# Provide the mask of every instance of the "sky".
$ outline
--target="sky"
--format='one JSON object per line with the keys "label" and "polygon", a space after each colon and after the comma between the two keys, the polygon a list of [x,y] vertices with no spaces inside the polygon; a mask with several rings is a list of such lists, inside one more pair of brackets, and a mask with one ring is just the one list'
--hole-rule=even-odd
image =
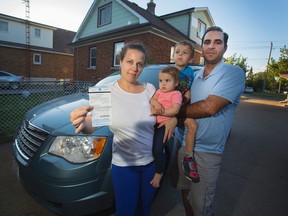
{"label": "sky", "polygon": [[[271,57],[278,61],[280,54],[280,49],[288,44],[288,18],[287,14],[288,8],[288,0],[276,0],[272,1],[256,0],[153,0],[156,5],[155,14],[159,16],[194,7],[207,7],[214,21],[215,25],[220,26],[223,30],[229,34],[228,49],[223,57],[227,58],[236,53],[236,57],[242,57],[247,58],[247,63],[249,67],[253,67],[254,72],[264,71],[268,62],[270,50],[271,50]],[[30,21],[36,22],[73,31],[77,31],[94,0],[30,0]],[[22,0],[0,0],[0,13],[20,18],[26,19],[25,4]],[[151,0],[130,0],[146,10],[147,3]]]}

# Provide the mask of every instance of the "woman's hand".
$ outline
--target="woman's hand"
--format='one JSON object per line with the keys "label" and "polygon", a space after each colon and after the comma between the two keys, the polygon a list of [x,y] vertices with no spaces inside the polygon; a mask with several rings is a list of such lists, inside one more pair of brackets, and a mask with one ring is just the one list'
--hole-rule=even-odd
{"label": "woman's hand", "polygon": [[90,106],[84,106],[79,108],[75,110],[70,113],[70,120],[72,125],[76,128],[75,133],[77,133],[77,134],[83,131],[84,130],[89,133],[91,131],[92,133],[91,117],[86,115],[91,111],[93,110],[93,107],[89,105]]}

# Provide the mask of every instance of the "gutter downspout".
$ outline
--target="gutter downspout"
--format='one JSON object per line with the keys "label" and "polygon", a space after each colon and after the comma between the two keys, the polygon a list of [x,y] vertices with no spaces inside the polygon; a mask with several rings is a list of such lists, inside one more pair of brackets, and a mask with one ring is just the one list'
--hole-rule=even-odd
{"label": "gutter downspout", "polygon": [[188,27],[188,35],[187,35],[190,40],[191,38],[190,37],[191,23],[192,16],[192,12],[189,12],[189,16]]}

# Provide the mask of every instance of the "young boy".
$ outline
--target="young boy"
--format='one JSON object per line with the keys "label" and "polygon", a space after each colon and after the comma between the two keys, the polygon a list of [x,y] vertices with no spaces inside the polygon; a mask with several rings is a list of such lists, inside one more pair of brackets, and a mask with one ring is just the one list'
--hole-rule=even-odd
{"label": "young boy", "polygon": [[[194,54],[194,48],[191,43],[185,41],[181,41],[175,45],[174,56],[173,56],[175,63],[176,68],[178,68],[180,72],[180,83],[177,89],[182,93],[183,97],[183,103],[190,103],[191,94],[190,92],[190,88],[192,84],[194,77],[194,72],[192,68],[188,66],[192,62]],[[185,128],[184,136],[185,138],[186,154],[183,159],[183,170],[186,177],[196,183],[199,182],[199,175],[197,171],[197,166],[195,160],[193,156],[194,145],[197,128],[197,124],[195,120],[190,118],[186,118],[184,122]]]}
{"label": "young boy", "polygon": [[[185,41],[181,41],[175,45],[175,48],[173,57],[175,62],[175,66],[179,71],[180,78],[180,82],[176,89],[182,93],[183,99],[183,104],[190,103],[191,94],[190,92],[190,88],[192,84],[194,77],[194,72],[192,68],[188,66],[192,61],[194,54],[194,48],[191,43]],[[193,154],[194,145],[195,137],[197,129],[197,122],[193,119],[187,118],[184,122],[185,128],[180,128],[181,132],[185,135],[186,154],[183,159],[183,170],[186,177],[196,183],[199,182],[199,175],[197,171],[197,166]],[[161,113],[162,108],[157,102],[153,102],[152,107],[159,110],[155,113]]]}
{"label": "young boy", "polygon": [[175,89],[179,82],[179,71],[176,67],[168,66],[159,72],[159,89],[155,93],[150,101],[151,105],[151,115],[157,115],[156,120],[157,124],[155,126],[155,130],[153,142],[153,155],[155,162],[156,169],[156,173],[150,183],[157,188],[160,186],[160,182],[162,178],[165,167],[165,158],[163,158],[163,151],[166,144],[167,143],[163,143],[163,139],[165,130],[165,127],[158,128],[158,125],[164,121],[173,117],[179,112],[181,106],[182,100],[182,96],[181,92]]}

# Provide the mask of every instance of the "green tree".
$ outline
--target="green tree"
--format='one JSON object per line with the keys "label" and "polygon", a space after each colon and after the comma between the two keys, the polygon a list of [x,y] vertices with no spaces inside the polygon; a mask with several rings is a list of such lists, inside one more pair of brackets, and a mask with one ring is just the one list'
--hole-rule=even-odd
{"label": "green tree", "polygon": [[280,49],[280,56],[278,61],[272,58],[271,59],[270,63],[268,64],[267,71],[257,73],[253,74],[253,68],[248,66],[247,62],[247,58],[246,58],[242,56],[237,57],[235,52],[232,56],[231,56],[225,59],[224,58],[225,63],[235,65],[241,67],[244,71],[246,75],[246,84],[247,86],[251,86],[253,87],[255,91],[260,91],[260,93],[263,89],[264,80],[265,78],[265,86],[266,90],[271,91],[278,91],[281,87],[281,91],[287,90],[288,86],[288,80],[281,78],[280,73],[286,71],[288,71],[288,51],[284,45],[284,48]]}
{"label": "green tree", "polygon": [[269,87],[268,91],[269,90],[275,91],[282,90],[286,90],[288,86],[288,81],[280,76],[280,73],[283,72],[288,71],[288,51],[286,48],[286,46],[284,46],[284,47],[280,49],[280,56],[278,62],[274,59],[272,58],[270,63],[268,65],[268,73],[269,71],[268,77],[272,78],[271,79],[270,81],[272,82],[266,87]]}
{"label": "green tree", "polygon": [[253,81],[253,67],[250,67],[250,68],[247,75],[247,80],[249,80]]}
{"label": "green tree", "polygon": [[250,68],[246,76],[246,86],[250,86],[253,87],[254,86],[253,83],[253,67],[250,67]]}
{"label": "green tree", "polygon": [[225,63],[235,65],[241,67],[246,74],[249,70],[249,67],[247,63],[247,58],[244,58],[244,57],[240,55],[239,57],[236,57],[236,53],[233,54],[233,55],[225,59],[224,60]]}
{"label": "green tree", "polygon": [[263,85],[264,80],[265,72],[260,72],[253,74],[253,85],[254,91],[262,91]]}

